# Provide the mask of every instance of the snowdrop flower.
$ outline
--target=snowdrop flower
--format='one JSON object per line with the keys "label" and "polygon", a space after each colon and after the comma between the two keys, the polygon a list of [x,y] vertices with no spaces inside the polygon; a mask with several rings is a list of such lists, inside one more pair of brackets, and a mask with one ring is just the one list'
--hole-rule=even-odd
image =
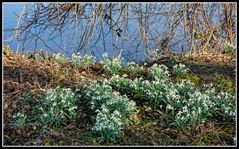
{"label": "snowdrop flower", "polygon": [[128,76],[127,74],[123,74],[123,76],[124,78]]}
{"label": "snowdrop flower", "polygon": [[166,108],[170,110],[171,110],[175,109],[170,105],[166,105],[168,106]]}

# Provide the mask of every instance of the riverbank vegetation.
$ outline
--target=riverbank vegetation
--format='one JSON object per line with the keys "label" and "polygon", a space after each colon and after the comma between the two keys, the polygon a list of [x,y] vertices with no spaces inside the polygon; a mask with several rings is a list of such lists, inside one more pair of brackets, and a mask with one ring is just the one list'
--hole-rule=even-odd
{"label": "riverbank vegetation", "polygon": [[217,58],[225,57],[221,64],[213,64],[215,58],[207,64],[203,64],[202,60],[192,63],[190,59],[175,57],[167,58],[149,63],[136,64],[132,62],[124,64],[121,58],[109,59],[106,52],[100,62],[95,61],[93,56],[83,56],[74,53],[71,58],[67,58],[60,54],[44,58],[41,53],[33,53],[32,57],[14,52],[8,47],[3,47],[4,77],[3,105],[4,111],[4,145],[11,145],[207,145],[234,145],[236,137],[235,127],[236,109],[235,64],[233,64],[234,55],[218,54]]}
{"label": "riverbank vegetation", "polygon": [[4,39],[4,45],[8,41],[16,41],[18,45],[13,49],[9,46],[3,47],[3,130],[3,145],[49,146],[114,145],[182,146],[236,146],[236,106],[236,54],[237,50],[236,45],[236,3],[52,3],[48,3],[27,3],[19,14],[17,24],[14,29],[8,29],[8,26],[4,26],[4,31],[14,32],[13,36],[8,39]]}

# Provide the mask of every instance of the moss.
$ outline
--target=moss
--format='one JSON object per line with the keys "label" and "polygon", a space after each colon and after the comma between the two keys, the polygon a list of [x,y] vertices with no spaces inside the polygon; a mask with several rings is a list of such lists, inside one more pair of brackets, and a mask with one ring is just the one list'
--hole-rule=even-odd
{"label": "moss", "polygon": [[180,81],[185,80],[185,78],[172,78],[172,82],[177,83],[182,82]]}
{"label": "moss", "polygon": [[52,140],[48,138],[47,138],[43,141],[43,145],[47,146],[51,145],[55,145],[54,144],[53,140]]}
{"label": "moss", "polygon": [[195,84],[198,84],[200,82],[200,78],[196,75],[187,75],[186,78],[188,80]]}
{"label": "moss", "polygon": [[140,120],[137,114],[130,116],[129,121],[130,119],[130,122],[134,125],[136,125],[140,123]]}
{"label": "moss", "polygon": [[232,80],[228,78],[223,76],[223,75],[216,74],[212,81],[212,82],[219,91],[222,91],[232,93],[235,91],[235,84]]}

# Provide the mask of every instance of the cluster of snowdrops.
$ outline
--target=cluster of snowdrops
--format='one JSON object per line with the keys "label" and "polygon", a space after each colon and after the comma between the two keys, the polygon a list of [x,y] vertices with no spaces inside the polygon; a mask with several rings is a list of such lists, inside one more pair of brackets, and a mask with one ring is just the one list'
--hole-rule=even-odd
{"label": "cluster of snowdrops", "polygon": [[[139,66],[133,62],[128,63],[128,75],[120,73],[123,67],[123,59],[117,58],[109,59],[107,54],[104,54],[102,59],[100,62],[105,72],[112,75],[111,79],[97,80],[99,81],[94,80],[88,85],[84,85],[84,90],[79,97],[71,88],[62,88],[58,87],[53,89],[46,90],[44,98],[41,101],[38,106],[40,113],[39,119],[40,119],[42,125],[49,125],[59,128],[67,124],[67,122],[76,118],[79,111],[77,108],[79,104],[83,104],[89,108],[93,113],[93,118],[92,131],[96,133],[99,141],[114,141],[122,130],[130,124],[130,118],[135,115],[137,115],[138,109],[135,101],[131,100],[129,95],[136,94],[141,95],[149,102],[155,105],[162,114],[170,116],[178,127],[186,127],[195,124],[205,123],[212,118],[217,118],[229,122],[234,122],[236,117],[235,112],[235,96],[226,92],[216,92],[216,91],[212,84],[205,85],[203,90],[198,89],[195,84],[187,80],[182,79],[181,81],[175,83],[170,78],[170,74],[180,78],[188,74],[188,69],[185,65],[181,64],[173,66],[171,73],[165,65],[159,65],[155,64],[147,69],[149,70],[146,78],[137,78],[131,79],[128,77],[140,72],[143,68],[143,66]],[[72,59],[73,64],[77,67],[83,67],[95,64],[96,60],[95,57],[86,55],[84,56],[73,54]],[[24,113],[19,112],[14,117],[16,126],[24,126],[24,123],[27,119]],[[61,55],[57,55],[56,58],[59,62],[66,61],[65,57]]]}

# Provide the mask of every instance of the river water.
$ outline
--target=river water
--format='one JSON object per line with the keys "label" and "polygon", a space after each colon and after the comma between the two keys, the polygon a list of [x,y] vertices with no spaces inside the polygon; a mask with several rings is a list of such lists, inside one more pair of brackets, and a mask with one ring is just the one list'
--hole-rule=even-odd
{"label": "river water", "polygon": [[[3,37],[3,45],[10,45],[10,47],[15,51],[17,48],[19,52],[20,51],[22,50],[22,42],[14,40],[12,40],[12,38],[15,33],[15,31],[9,31],[9,29],[13,29],[16,27],[18,19],[18,15],[20,15],[20,13],[25,4],[26,3],[10,3],[6,3],[4,4],[3,5],[3,21],[4,23],[3,28],[4,32]],[[142,61],[146,59],[145,55],[143,51],[144,50],[137,50],[137,54],[135,53],[136,49],[132,50],[133,48],[129,43],[124,43],[122,48],[125,49],[131,49],[129,50],[123,50],[122,55],[126,62],[129,61]],[[103,53],[107,52],[109,56],[112,56],[113,54],[112,37],[108,36],[105,41],[105,45],[107,45],[103,48],[102,42],[101,44],[96,44],[94,48],[94,50],[92,50],[90,54],[94,55],[98,60],[100,60]],[[66,45],[63,50],[59,51],[59,46],[57,46],[53,43],[49,43],[52,49],[67,56],[68,57],[70,57],[73,50],[79,48],[75,45],[71,43],[67,39],[68,36],[66,32],[63,38],[63,42],[67,42],[68,43],[62,45]],[[31,52],[35,49],[39,50],[40,49],[44,49],[44,51],[46,51],[51,54],[57,52],[55,52],[48,48],[46,48],[44,44],[40,42],[37,43],[37,47],[33,41],[33,43],[29,43],[29,45],[27,45],[27,49],[24,49],[24,52]],[[79,51],[82,55],[86,54],[90,53],[86,50]],[[131,29],[136,27],[133,23],[129,24],[129,28],[131,28]],[[120,54],[120,50],[118,47],[116,55]],[[54,41],[58,44],[60,44],[60,39]]]}
{"label": "river water", "polygon": [[[3,45],[10,45],[14,51],[18,48],[21,53],[22,47],[22,42],[11,39],[15,32],[13,31],[4,31],[16,27],[17,22],[18,18],[17,15],[19,15],[25,3],[3,3],[3,28],[4,32],[3,37]],[[60,38],[56,38],[54,42],[49,41],[47,40],[47,35],[42,35],[43,39],[46,39],[51,49],[47,48],[44,44],[38,41],[37,43],[32,42],[26,43],[27,47],[24,51],[25,52],[36,50],[42,49],[50,54],[58,52],[63,54],[67,56],[67,57],[71,57],[71,53],[77,49],[79,44],[72,44],[72,36],[71,32],[66,32],[63,36],[62,41]],[[125,60],[125,62],[132,61],[139,62],[143,61],[147,59],[144,48],[143,42],[138,45],[140,46],[136,48],[129,42],[124,42],[122,45],[119,41],[117,48],[116,54],[117,56],[120,52],[121,45],[123,50],[122,52],[122,56]],[[107,36],[105,39],[105,46],[103,46],[102,42],[97,43],[94,47],[87,45],[81,50],[81,54],[91,54],[95,56],[99,61],[104,52],[108,52],[109,56],[112,56],[114,51],[113,49],[111,36]],[[165,26],[161,26],[163,21],[164,23],[167,18],[162,17],[158,24],[156,23],[150,26],[155,34],[165,32],[167,34]],[[130,34],[129,38],[133,39],[138,34],[137,31],[139,32],[137,29],[138,27],[136,22],[132,20],[129,22],[127,32]],[[178,43],[174,45],[172,51],[178,53],[176,52],[181,52],[183,46],[185,52],[189,47],[189,43],[186,39],[182,46],[182,42],[178,42]],[[181,40],[183,35],[184,30],[182,26],[178,25],[177,29],[174,32],[175,36],[173,42],[179,39]],[[150,47],[155,48],[161,48],[150,42]],[[87,50],[87,48],[91,48],[94,50]],[[94,36],[92,42],[96,40]],[[57,43],[61,46],[56,46]],[[55,52],[51,50],[53,48]],[[72,28],[73,33],[74,28]],[[81,31],[79,27],[79,32]],[[135,42],[138,40],[136,38]]]}

